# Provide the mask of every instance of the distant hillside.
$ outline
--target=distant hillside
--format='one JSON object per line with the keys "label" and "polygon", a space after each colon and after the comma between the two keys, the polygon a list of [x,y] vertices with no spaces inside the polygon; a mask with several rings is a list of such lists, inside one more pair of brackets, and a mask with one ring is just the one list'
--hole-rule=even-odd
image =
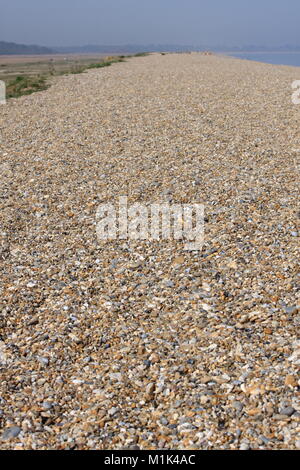
{"label": "distant hillside", "polygon": [[288,45],[273,47],[268,47],[259,45],[227,46],[227,47],[220,45],[196,45],[156,44],[152,44],[144,45],[136,44],[134,45],[91,45],[62,47],[51,47],[55,52],[64,54],[73,53],[90,53],[113,54],[131,54],[141,52],[173,52],[196,51],[201,51],[210,50],[216,52],[224,52],[228,51],[235,52],[249,52],[253,51],[270,52],[274,51],[275,52],[293,52],[300,51],[300,46],[292,45]]}
{"label": "distant hillside", "polygon": [[89,53],[110,54],[133,54],[141,52],[173,52],[196,51],[201,51],[210,50],[216,52],[249,52],[253,51],[270,52],[295,52],[300,51],[300,46],[294,45],[285,45],[277,47],[269,47],[258,45],[229,46],[215,45],[197,45],[153,44],[142,45],[138,44],[120,45],[92,45],[61,47],[52,46],[51,48],[34,45],[25,45],[0,41],[0,55],[17,55],[28,54],[32,55],[43,54],[53,54],[57,53],[66,54],[72,54],[76,53],[83,54]]}
{"label": "distant hillside", "polygon": [[87,45],[81,46],[59,47],[53,47],[54,50],[59,53],[89,53],[112,54],[132,54],[142,52],[155,52],[187,50],[191,50],[192,46],[161,45],[141,45],[137,44],[135,45]]}
{"label": "distant hillside", "polygon": [[56,52],[51,49],[46,47],[45,47],[34,45],[26,45],[13,43],[2,41],[0,41],[0,55],[20,55],[27,54],[31,55],[44,54],[52,54]]}

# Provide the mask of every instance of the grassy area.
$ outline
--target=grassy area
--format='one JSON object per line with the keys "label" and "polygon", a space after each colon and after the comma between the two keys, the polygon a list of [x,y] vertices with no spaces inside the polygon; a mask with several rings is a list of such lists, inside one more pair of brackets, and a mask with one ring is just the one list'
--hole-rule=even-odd
{"label": "grassy area", "polygon": [[127,58],[134,57],[142,57],[148,55],[147,53],[136,53],[138,54],[125,56],[125,55],[104,57],[95,61],[94,57],[58,58],[60,59],[53,58],[41,60],[33,62],[26,62],[22,61],[9,64],[0,64],[0,80],[4,80],[6,84],[7,98],[17,98],[23,95],[28,95],[35,92],[47,89],[50,85],[48,81],[50,77],[62,75],[75,74],[82,73],[90,69],[96,69],[106,67],[119,62],[124,62]]}
{"label": "grassy area", "polygon": [[[95,63],[90,64],[87,68],[88,69],[100,68],[109,66],[114,63],[123,62],[125,61],[125,56],[120,56],[116,57],[110,57],[106,58],[103,62]],[[130,57],[129,55],[128,57]]]}
{"label": "grassy area", "polygon": [[141,53],[137,53],[132,56],[133,57],[144,57],[149,55],[149,53],[145,52],[139,52]]}
{"label": "grassy area", "polygon": [[40,76],[35,77],[25,76],[17,76],[15,79],[8,82],[6,90],[6,94],[7,98],[13,98],[19,97],[23,95],[28,95],[35,92],[40,91],[47,89],[49,85],[46,82],[46,77]]}

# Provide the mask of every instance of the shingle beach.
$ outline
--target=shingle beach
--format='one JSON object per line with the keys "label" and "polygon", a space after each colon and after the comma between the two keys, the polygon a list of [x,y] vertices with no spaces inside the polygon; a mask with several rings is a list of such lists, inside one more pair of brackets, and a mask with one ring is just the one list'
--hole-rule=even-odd
{"label": "shingle beach", "polygon": [[[0,449],[300,449],[300,350],[299,203],[300,105],[292,104],[292,82],[300,79],[300,69],[192,53],[188,54],[153,54],[82,74],[54,78],[48,90],[8,101],[0,110]],[[97,240],[95,214],[100,203],[117,203],[120,196],[128,196],[128,203],[197,203],[205,205],[205,237],[202,251],[186,251],[181,240]]]}

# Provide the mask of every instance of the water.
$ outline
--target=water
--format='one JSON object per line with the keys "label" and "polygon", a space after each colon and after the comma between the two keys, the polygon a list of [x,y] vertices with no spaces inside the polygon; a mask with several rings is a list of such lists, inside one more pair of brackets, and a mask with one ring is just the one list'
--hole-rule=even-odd
{"label": "water", "polygon": [[237,52],[239,53],[233,52],[235,53],[229,53],[228,55],[238,58],[250,60],[267,63],[278,65],[300,66],[300,52],[241,52]]}

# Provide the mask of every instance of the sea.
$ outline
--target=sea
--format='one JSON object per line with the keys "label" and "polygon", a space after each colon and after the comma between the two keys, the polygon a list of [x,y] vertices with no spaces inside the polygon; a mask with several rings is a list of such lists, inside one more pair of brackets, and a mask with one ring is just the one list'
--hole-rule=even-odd
{"label": "sea", "polygon": [[235,52],[226,54],[234,57],[244,59],[261,62],[278,65],[299,66],[300,68],[300,52]]}

